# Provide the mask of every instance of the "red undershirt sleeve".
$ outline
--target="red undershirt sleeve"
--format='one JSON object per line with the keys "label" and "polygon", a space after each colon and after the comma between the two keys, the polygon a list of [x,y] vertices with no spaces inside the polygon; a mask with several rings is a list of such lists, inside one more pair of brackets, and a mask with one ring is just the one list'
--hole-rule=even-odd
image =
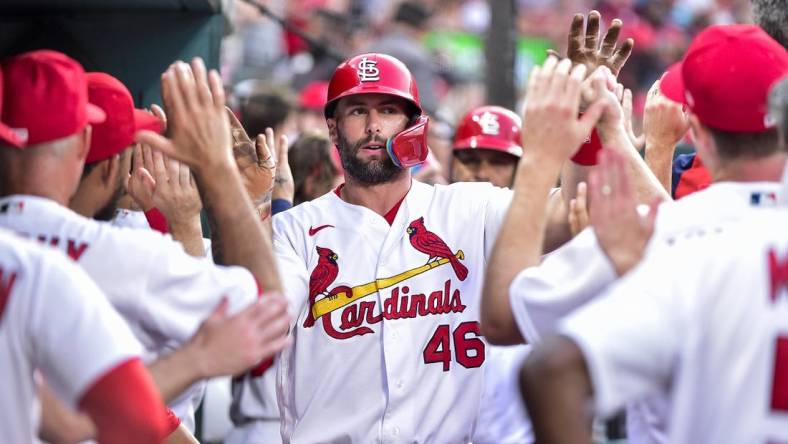
{"label": "red undershirt sleeve", "polygon": [[122,444],[137,444],[160,443],[167,435],[172,423],[168,421],[165,406],[150,376],[139,358],[133,358],[125,361],[103,375],[88,389],[79,401],[79,408],[90,416],[97,429],[97,441],[101,443]]}

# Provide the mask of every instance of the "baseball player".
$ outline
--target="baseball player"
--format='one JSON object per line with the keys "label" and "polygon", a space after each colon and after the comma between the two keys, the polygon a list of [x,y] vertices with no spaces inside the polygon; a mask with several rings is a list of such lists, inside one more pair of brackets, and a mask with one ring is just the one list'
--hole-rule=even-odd
{"label": "baseball player", "polygon": [[[90,125],[102,111],[87,102],[87,89],[81,67],[66,56],[50,51],[34,51],[9,60],[3,66],[8,83],[15,93],[4,96],[4,121],[28,136],[23,149],[0,146],[2,191],[0,225],[60,249],[86,270],[122,315],[151,358],[167,355],[170,370],[162,372],[165,399],[169,400],[192,383],[209,376],[232,373],[241,369],[220,368],[236,358],[250,359],[247,353],[254,353],[269,356],[284,345],[287,323],[280,297],[266,295],[262,310],[269,319],[267,338],[246,351],[241,348],[252,344],[237,344],[238,349],[228,348],[224,354],[190,364],[184,354],[177,360],[172,352],[188,342],[204,319],[227,297],[229,314],[256,303],[260,287],[276,292],[278,279],[268,243],[247,198],[231,156],[229,165],[225,163],[224,151],[215,148],[229,145],[229,131],[221,95],[216,95],[215,83],[210,101],[196,91],[209,91],[204,66],[195,61],[195,82],[180,90],[180,84],[189,75],[185,63],[174,66],[164,75],[164,96],[171,106],[170,128],[174,141],[149,133],[147,141],[201,166],[192,169],[203,187],[206,208],[215,222],[214,233],[222,239],[213,245],[223,249],[213,259],[228,266],[219,266],[186,255],[180,245],[156,232],[118,228],[80,216],[65,207],[77,185],[88,148]],[[98,147],[115,166],[109,170],[124,177],[128,170],[128,148],[136,125],[130,100],[125,110],[117,104],[112,112],[127,112],[126,126],[119,129],[120,144]],[[109,96],[124,97],[118,92]]]}
{"label": "baseball player", "polygon": [[0,373],[8,383],[0,393],[0,440],[9,443],[32,443],[37,430],[38,418],[34,370],[41,372],[60,399],[88,414],[96,426],[100,442],[125,443],[159,443],[165,435],[166,422],[164,405],[151,379],[140,360],[141,347],[101,292],[85,273],[59,253],[46,249],[18,237],[5,230],[0,230]]}
{"label": "baseball player", "polygon": [[[786,159],[776,129],[770,126],[765,110],[769,87],[788,72],[788,57],[784,49],[757,27],[746,25],[710,27],[696,37],[682,62],[667,72],[656,93],[685,104],[689,111],[689,121],[699,154],[717,179],[714,185],[674,203],[661,204],[658,214],[653,209],[645,221],[632,220],[634,229],[621,231],[612,236],[621,238],[627,235],[627,244],[637,246],[638,254],[616,255],[599,247],[607,241],[589,228],[537,266],[539,241],[520,228],[539,219],[539,201],[532,206],[522,206],[508,215],[493,257],[503,261],[515,251],[521,255],[528,251],[527,260],[506,270],[490,267],[483,303],[483,316],[488,338],[493,342],[538,341],[541,336],[554,330],[559,318],[593,298],[639,261],[650,236],[650,228],[656,217],[656,239],[671,239],[695,226],[703,226],[713,217],[715,221],[735,220],[753,206],[768,206],[775,203],[780,191],[779,180]],[[665,442],[666,402],[655,397],[653,403],[639,406],[640,413],[630,414],[630,440],[637,442]],[[533,187],[536,180],[552,181],[555,177],[536,178],[546,170],[542,166],[518,184],[520,192]],[[603,196],[610,193],[610,188],[601,187]],[[597,126],[601,135],[609,128]],[[525,126],[529,126],[529,116],[526,112]],[[735,72],[737,75],[720,75],[724,72]],[[620,258],[611,262],[611,254]]]}
{"label": "baseball player", "polygon": [[[521,118],[513,112],[499,106],[482,106],[468,112],[458,124],[454,139],[451,172],[451,182],[487,182],[499,187],[511,188],[515,170],[523,152],[521,144]],[[477,426],[473,439],[473,443],[524,443],[533,442],[533,435],[528,417],[517,397],[517,369],[530,349],[529,345],[506,347],[488,347],[485,368],[485,385],[482,397]]]}
{"label": "baseball player", "polygon": [[668,443],[727,442],[734,443],[785,442],[788,438],[788,263],[788,211],[766,210],[748,211],[738,224],[733,222],[696,226],[667,243],[656,240],[648,259],[590,303],[561,321],[556,335],[547,339],[532,352],[523,369],[523,392],[533,418],[538,439],[554,443],[587,442],[590,438],[586,420],[588,401],[593,398],[594,413],[605,416],[642,397],[656,393],[669,399]]}
{"label": "baseball player", "polygon": [[516,167],[523,151],[520,141],[521,118],[510,110],[496,106],[482,106],[469,111],[460,121],[456,131],[453,146],[453,155],[451,167],[451,182],[488,182],[499,187],[511,187]]}
{"label": "baseball player", "polygon": [[[511,195],[509,191],[482,184],[459,183],[448,186],[429,186],[411,179],[408,168],[426,159],[427,150],[424,141],[428,123],[419,104],[417,86],[404,64],[387,55],[370,53],[352,57],[337,68],[330,82],[325,115],[334,144],[338,147],[345,172],[345,183],[332,192],[273,217],[274,246],[280,267],[289,271],[284,279],[295,321],[291,326],[293,345],[284,350],[279,359],[277,392],[282,418],[281,434],[286,442],[459,442],[473,438],[483,385],[482,367],[487,358],[487,346],[478,329],[478,295],[481,289],[481,273]],[[248,376],[240,393],[242,410],[251,423],[267,414],[253,398],[260,381]],[[568,235],[567,226],[562,232],[549,242],[561,243]]]}

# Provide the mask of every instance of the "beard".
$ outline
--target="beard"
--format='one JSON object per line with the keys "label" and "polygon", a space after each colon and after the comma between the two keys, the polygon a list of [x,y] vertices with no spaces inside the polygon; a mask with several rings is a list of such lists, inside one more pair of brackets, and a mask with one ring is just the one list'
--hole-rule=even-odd
{"label": "beard", "polygon": [[365,145],[372,142],[379,142],[385,145],[386,140],[375,136],[369,136],[353,144],[338,129],[338,145],[341,162],[346,173],[351,177],[363,184],[370,185],[374,185],[389,182],[405,172],[394,164],[391,158],[386,154],[384,158],[380,160],[374,160],[364,161],[357,156],[360,149]]}
{"label": "beard", "polygon": [[120,200],[124,193],[124,187],[122,181],[115,192],[115,193],[107,204],[103,207],[94,215],[93,219],[106,222],[111,221],[114,217]]}

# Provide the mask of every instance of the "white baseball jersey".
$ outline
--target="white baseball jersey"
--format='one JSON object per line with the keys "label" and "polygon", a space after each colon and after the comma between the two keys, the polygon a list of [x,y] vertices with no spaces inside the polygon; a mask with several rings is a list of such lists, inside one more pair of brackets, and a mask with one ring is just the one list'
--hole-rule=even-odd
{"label": "white baseball jersey", "polygon": [[120,208],[115,211],[115,215],[110,222],[113,226],[121,227],[145,229],[150,229],[150,225],[143,211],[137,211]]}
{"label": "white baseball jersey", "polygon": [[[295,320],[292,329],[293,344],[282,352],[278,364],[278,397],[282,418],[282,434],[285,442],[468,442],[473,435],[483,387],[487,345],[479,335],[479,301],[485,263],[511,198],[511,192],[484,184],[458,184],[434,187],[414,181],[391,224],[367,207],[349,204],[332,192],[273,217],[274,246]],[[250,417],[262,414],[250,400],[247,410]]]}
{"label": "white baseball jersey", "polygon": [[[0,199],[0,226],[58,248],[78,263],[99,286],[145,348],[148,361],[181,346],[191,338],[201,323],[219,303],[222,296],[229,297],[231,314],[256,301],[258,292],[255,280],[249,271],[241,267],[222,267],[205,260],[194,258],[186,254],[180,244],[155,231],[115,227],[111,225],[83,217],[51,200],[30,196],[11,196]],[[170,406],[187,427],[193,427],[193,396],[186,394]]]}
{"label": "white baseball jersey", "polygon": [[56,395],[73,408],[89,387],[108,371],[132,357],[139,356],[142,350],[130,331],[97,287],[81,269],[57,252],[20,238],[6,230],[0,230],[0,376],[4,382],[0,395],[0,443],[32,443],[38,429],[38,407],[33,372],[38,368]]}
{"label": "white baseball jersey", "polygon": [[[560,318],[596,297],[617,279],[617,275],[598,243],[592,229],[588,228],[568,243],[546,257],[540,265],[523,270],[513,281],[510,288],[510,302],[515,319],[524,338],[531,343],[538,342],[541,336],[554,331]],[[659,208],[655,225],[655,233],[649,246],[656,241],[673,238],[679,233],[690,232],[692,227],[701,227],[713,220],[719,222],[736,220],[754,206],[773,206],[780,191],[780,184],[775,182],[758,182],[744,183],[724,182],[713,184],[707,189],[694,193],[680,200],[662,203]],[[666,415],[664,400],[654,399],[628,410],[629,441],[635,443],[664,443],[666,437],[664,432]]]}
{"label": "white baseball jersey", "polygon": [[655,247],[651,257],[611,287],[605,296],[590,303],[564,320],[559,331],[576,342],[584,354],[593,384],[596,410],[601,416],[613,412],[628,402],[652,393],[670,395],[669,443],[753,443],[788,442],[788,230],[788,211],[763,209],[755,211],[738,223],[700,227]]}

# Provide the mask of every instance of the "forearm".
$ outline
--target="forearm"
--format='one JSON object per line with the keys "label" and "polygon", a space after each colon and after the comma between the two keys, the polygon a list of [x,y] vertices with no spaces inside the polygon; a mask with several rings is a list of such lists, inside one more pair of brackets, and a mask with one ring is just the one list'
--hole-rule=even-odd
{"label": "forearm", "polygon": [[675,149],[675,145],[667,146],[651,143],[647,140],[645,151],[645,162],[668,194],[671,194],[672,186],[672,165]]}
{"label": "forearm", "polygon": [[240,175],[232,164],[228,164],[208,170],[208,174],[198,176],[198,184],[211,228],[214,261],[219,264],[241,266],[248,269],[255,277],[262,288],[268,291],[282,291],[271,244],[270,235],[266,235],[264,228],[243,186]]}
{"label": "forearm", "polygon": [[199,444],[195,437],[188,431],[185,426],[181,424],[178,428],[169,435],[167,437],[163,442],[163,444]]}
{"label": "forearm", "polygon": [[41,419],[39,427],[39,437],[44,441],[54,443],[78,443],[96,437],[96,429],[87,414],[77,412],[67,407],[49,390],[45,384],[40,384],[38,392],[41,408]]}
{"label": "forearm", "polygon": [[660,181],[655,175],[628,139],[622,127],[620,130],[605,133],[600,130],[600,135],[603,144],[606,148],[615,150],[625,156],[627,163],[636,199],[639,204],[649,204],[656,198],[660,198],[664,200],[669,200],[670,196]]}
{"label": "forearm", "polygon": [[[536,441],[542,443],[591,443],[591,418],[588,401],[591,395],[589,378],[583,362],[567,362],[567,354],[554,348],[546,349],[539,347],[527,358],[520,374],[520,385],[523,397],[534,427]],[[553,337],[543,343],[553,345],[556,341],[572,343],[567,338]],[[580,352],[574,349],[574,354]]]}
{"label": "forearm", "polygon": [[513,315],[509,299],[509,288],[516,275],[522,270],[539,262],[544,236],[549,193],[558,174],[559,165],[540,165],[540,160],[526,157],[520,163],[516,175],[513,198],[495,244],[487,269],[483,290],[481,313],[483,332],[492,343],[509,344],[523,342]]}
{"label": "forearm", "polygon": [[186,221],[168,220],[168,223],[171,236],[182,245],[187,254],[196,257],[205,257],[205,248],[203,243],[201,222],[198,214]]}
{"label": "forearm", "polygon": [[170,403],[178,396],[184,392],[189,386],[206,377],[203,373],[199,358],[188,344],[167,355],[156,360],[148,366],[148,370],[165,403]]}

